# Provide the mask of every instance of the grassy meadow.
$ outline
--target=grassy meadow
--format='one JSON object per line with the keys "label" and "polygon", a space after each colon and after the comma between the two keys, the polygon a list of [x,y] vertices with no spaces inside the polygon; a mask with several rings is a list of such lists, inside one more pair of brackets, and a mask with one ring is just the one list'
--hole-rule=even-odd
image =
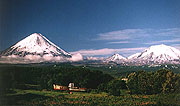
{"label": "grassy meadow", "polygon": [[37,105],[41,106],[46,105],[59,105],[63,106],[63,105],[67,106],[72,105],[83,105],[81,106],[88,105],[93,106],[97,105],[106,106],[121,106],[119,105],[126,106],[140,106],[144,105],[155,106],[159,105],[162,106],[176,106],[180,105],[180,94],[156,95],[131,95],[126,92],[128,91],[122,91],[124,92],[122,95],[118,96],[113,96],[103,92],[99,93],[92,92],[88,93],[82,92],[73,92],[73,94],[70,94],[64,91],[65,92],[56,91],[36,90],[27,90],[13,89],[13,90],[2,97],[1,96],[2,101],[1,105],[28,105],[30,106]]}
{"label": "grassy meadow", "polygon": [[[12,66],[1,65],[0,68],[0,105],[4,106],[15,105],[40,106],[102,106],[146,106],[144,105],[153,106],[180,106],[180,93],[178,89],[180,84],[179,75],[167,70],[163,70],[152,73],[153,72],[147,73],[149,72],[142,71],[135,73],[135,71],[125,73],[125,69],[120,76],[112,77],[111,74],[107,74],[107,72],[103,72],[104,69],[97,71],[94,69],[80,67],[68,65],[58,65],[57,64],[55,68],[54,65],[44,66],[39,65],[35,66],[21,66],[23,65],[17,66],[12,65]],[[67,86],[70,82],[74,82],[80,87],[85,87],[89,89],[88,92],[73,92],[73,94],[70,94],[66,91],[57,91],[53,90],[52,85],[54,83]],[[124,84],[120,79],[128,75],[130,79],[131,78],[130,82],[126,84],[129,88],[120,87]],[[155,84],[151,83],[152,78],[156,78],[155,83],[157,79],[158,80],[163,83],[164,83],[161,89],[155,87],[159,87],[159,83]],[[137,93],[137,88],[143,92]],[[118,73],[121,73],[122,70],[118,71],[119,67],[117,69]],[[148,88],[154,86],[152,90]],[[173,84],[176,86],[169,86]],[[157,93],[156,90],[161,92]],[[154,92],[150,92],[153,90],[154,88]],[[114,95],[114,93],[117,94],[119,95]],[[178,69],[175,71],[178,72]],[[117,91],[119,92],[112,92]]]}

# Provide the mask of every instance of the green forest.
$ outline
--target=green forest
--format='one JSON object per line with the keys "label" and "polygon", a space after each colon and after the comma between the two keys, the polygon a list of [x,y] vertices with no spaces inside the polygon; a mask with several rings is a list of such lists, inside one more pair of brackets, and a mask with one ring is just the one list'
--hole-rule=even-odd
{"label": "green forest", "polygon": [[[103,67],[100,71],[96,68],[85,67],[79,66],[73,66],[69,64],[61,64],[59,65],[36,65],[38,66],[30,65],[1,65],[0,70],[0,98],[5,98],[0,101],[2,105],[47,105],[53,105],[47,103],[55,102],[55,104],[60,105],[104,105],[105,102],[108,106],[114,103],[113,101],[120,101],[116,105],[132,105],[140,105],[148,102],[149,105],[180,105],[180,73],[175,73],[171,70],[167,69],[159,69],[155,71],[141,71],[143,70],[127,71],[127,73],[123,72],[117,76],[113,76],[115,75],[107,72],[107,70],[103,71]],[[84,93],[75,93],[71,95],[64,91],[54,91],[52,85],[55,84],[66,86],[71,82],[75,83],[76,86],[85,88],[89,89]],[[74,98],[78,95],[85,99],[80,103],[76,103],[74,102],[82,98]],[[96,97],[96,102],[91,102],[95,99]],[[122,80],[122,78],[129,79],[127,80]],[[145,101],[143,96],[147,97]],[[55,100],[60,97],[62,99]],[[40,100],[42,102],[35,103]],[[30,98],[26,100],[23,98]],[[70,103],[69,101],[75,101]],[[13,98],[17,96],[14,100]]]}

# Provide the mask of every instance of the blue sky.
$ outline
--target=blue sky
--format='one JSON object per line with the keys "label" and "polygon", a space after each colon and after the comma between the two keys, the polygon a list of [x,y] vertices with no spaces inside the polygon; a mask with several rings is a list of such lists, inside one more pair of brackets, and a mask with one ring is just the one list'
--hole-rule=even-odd
{"label": "blue sky", "polygon": [[86,56],[109,56],[114,53],[118,53],[126,57],[134,53],[139,52],[152,45],[163,44],[175,47],[180,49],[180,0],[0,0],[0,51],[1,51],[9,47],[18,41],[35,32],[41,33],[43,35],[60,47],[68,52],[75,53],[79,52]]}

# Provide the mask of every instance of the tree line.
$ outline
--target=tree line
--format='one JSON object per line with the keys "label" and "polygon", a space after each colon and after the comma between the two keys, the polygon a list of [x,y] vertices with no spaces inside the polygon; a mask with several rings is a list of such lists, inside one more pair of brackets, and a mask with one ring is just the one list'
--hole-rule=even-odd
{"label": "tree line", "polygon": [[170,70],[164,69],[162,69],[155,72],[152,72],[140,71],[129,74],[128,77],[127,86],[129,90],[130,90],[132,94],[151,94],[168,93],[179,92],[180,88],[180,74],[176,74],[174,73]]}
{"label": "tree line", "polygon": [[77,67],[69,65],[67,66],[65,65],[55,66],[51,66],[29,67],[16,66],[8,67],[1,67],[0,74],[0,83],[1,89],[0,87],[1,92],[3,92],[13,88],[23,89],[27,89],[27,88],[26,84],[39,85],[39,90],[43,89],[52,90],[53,88],[52,84],[55,84],[67,86],[71,82],[75,83],[77,87],[84,87],[90,89],[96,89],[96,91],[101,92],[106,92],[112,95],[118,96],[121,94],[121,90],[124,89],[129,90],[131,94],[152,94],[167,93],[180,92],[180,74],[173,73],[171,70],[162,69],[154,72],[140,71],[133,72],[127,75],[126,78],[128,79],[126,83],[124,80],[123,82],[122,77],[115,78],[108,74],[106,74],[101,71],[95,70],[91,70],[87,68],[81,67]]}
{"label": "tree line", "polygon": [[52,65],[53,66],[34,67],[24,67],[16,66],[1,68],[0,73],[0,79],[1,91],[4,90],[8,90],[12,88],[25,89],[27,89],[26,84],[39,85],[40,85],[39,89],[43,89],[52,90],[53,88],[53,86],[51,85],[56,84],[66,86],[71,82],[75,83],[75,85],[79,87],[83,87],[92,89],[96,89],[101,83],[106,83],[115,78],[108,74],[105,74],[101,71],[87,69],[82,67],[75,67],[70,65],[66,66],[61,65],[56,67]]}
{"label": "tree line", "polygon": [[98,90],[101,91],[107,92],[113,95],[118,96],[121,94],[121,90],[124,89],[130,91],[130,94],[149,94],[147,95],[154,94],[159,94],[163,93],[164,94],[169,93],[173,93],[180,92],[180,74],[176,74],[174,73],[170,70],[164,69],[159,70],[154,72],[141,71],[133,72],[127,75],[126,78],[128,79],[127,82],[126,82],[120,78],[117,78],[112,80],[105,84],[100,84],[102,85],[98,86]]}

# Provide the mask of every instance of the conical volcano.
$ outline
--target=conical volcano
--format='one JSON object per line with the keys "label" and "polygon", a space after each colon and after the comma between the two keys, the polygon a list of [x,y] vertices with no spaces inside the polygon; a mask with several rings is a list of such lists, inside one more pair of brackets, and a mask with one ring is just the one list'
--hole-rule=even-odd
{"label": "conical volcano", "polygon": [[69,53],[64,51],[64,50],[57,46],[46,38],[46,37],[39,33],[34,33],[32,34],[20,41],[16,43],[16,44],[5,50],[0,53],[1,58],[7,58],[9,59],[14,58],[14,59],[26,61],[29,60],[32,62],[53,61],[63,61],[68,60],[66,59],[73,57]]}

